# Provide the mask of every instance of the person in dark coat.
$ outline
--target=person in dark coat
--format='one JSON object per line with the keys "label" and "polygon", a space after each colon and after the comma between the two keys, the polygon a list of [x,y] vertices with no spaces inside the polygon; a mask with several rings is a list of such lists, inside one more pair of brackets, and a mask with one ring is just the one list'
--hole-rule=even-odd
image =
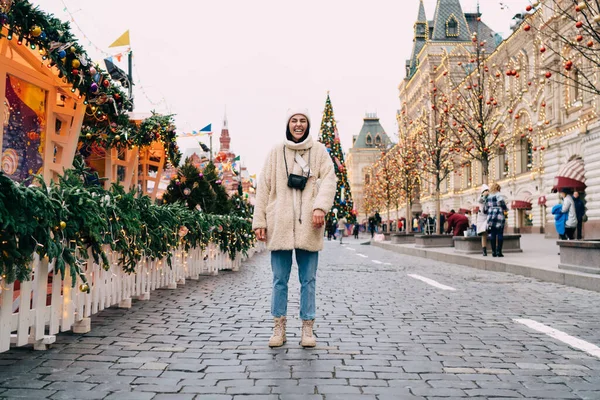
{"label": "person in dark coat", "polygon": [[355,239],[358,239],[359,237],[359,226],[358,222],[355,222],[353,229],[353,234]]}
{"label": "person in dark coat", "polygon": [[577,240],[581,240],[583,238],[582,235],[583,220],[585,215],[585,204],[581,199],[578,192],[573,192],[573,198],[575,206],[575,210],[577,219],[576,238]]}
{"label": "person in dark coat", "polygon": [[451,210],[447,219],[448,226],[447,233],[453,232],[453,236],[463,236],[465,231],[469,228],[469,222],[468,217],[462,214],[455,213],[455,211]]}

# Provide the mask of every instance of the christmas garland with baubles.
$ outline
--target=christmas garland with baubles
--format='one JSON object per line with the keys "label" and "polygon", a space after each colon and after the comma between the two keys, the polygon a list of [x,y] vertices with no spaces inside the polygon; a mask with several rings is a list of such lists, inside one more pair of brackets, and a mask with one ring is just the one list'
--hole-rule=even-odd
{"label": "christmas garland with baubles", "polygon": [[71,84],[71,92],[78,94],[84,101],[86,113],[80,139],[85,144],[95,143],[103,148],[145,146],[159,139],[163,143],[169,161],[174,165],[178,165],[180,153],[175,140],[176,135],[172,117],[154,114],[138,127],[126,113],[132,109],[132,102],[121,89],[121,83],[112,79],[110,75],[98,65],[94,63],[72,33],[68,22],[64,22],[50,14],[44,12],[26,0],[0,0],[0,25],[6,30],[7,34],[0,30],[0,37],[13,41],[22,46],[27,46],[33,51],[38,51],[45,66],[54,71],[63,82]]}
{"label": "christmas garland with baubles", "polygon": [[119,264],[126,273],[133,273],[141,259],[165,259],[170,267],[172,251],[182,246],[187,250],[199,247],[204,250],[210,242],[215,243],[234,260],[238,253],[246,254],[256,241],[251,227],[251,219],[229,215],[212,215],[190,209],[181,203],[156,205],[148,196],[140,196],[134,192],[126,193],[122,186],[115,184],[108,190],[103,189],[96,174],[89,169],[81,158],[76,158],[72,169],[66,171],[56,182],[46,185],[40,176],[33,177],[28,186],[15,182],[0,172],[0,276],[4,282],[31,279],[33,255],[38,254],[40,258],[47,257],[54,265],[54,270],[64,276],[68,265],[74,284],[78,275],[83,282],[79,288],[83,291],[90,291],[82,268],[89,258],[88,251],[94,260],[108,270],[110,266],[106,252],[107,248],[119,254]]}

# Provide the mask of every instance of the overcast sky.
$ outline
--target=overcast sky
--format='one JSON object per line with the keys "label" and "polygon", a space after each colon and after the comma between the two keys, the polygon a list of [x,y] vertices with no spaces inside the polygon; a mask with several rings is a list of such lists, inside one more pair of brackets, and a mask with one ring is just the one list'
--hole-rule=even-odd
{"label": "overcast sky", "polygon": [[[33,2],[65,21],[71,18],[65,8],[73,14],[73,30],[94,60],[103,59],[102,51],[117,53],[119,49],[108,49],[109,45],[126,30],[130,28],[135,64],[134,72],[136,112],[154,111],[175,113],[178,131],[188,132],[212,123],[216,151],[224,113],[226,108],[233,149],[252,173],[259,173],[269,147],[284,137],[286,110],[291,107],[305,107],[310,109],[315,137],[318,132],[327,91],[329,90],[344,150],[351,146],[352,136],[359,133],[365,112],[377,112],[383,127],[395,139],[396,126],[395,113],[400,104],[397,87],[405,76],[404,63],[411,53],[414,24],[418,9],[419,0],[305,0],[301,1],[273,0],[179,0],[161,1],[135,0],[41,0]],[[528,4],[529,0],[481,0],[482,19],[495,30],[507,37],[512,16]],[[436,0],[424,0],[428,19],[433,19]],[[464,12],[476,10],[477,0],[462,0]],[[192,146],[197,139],[180,140],[181,147]]]}

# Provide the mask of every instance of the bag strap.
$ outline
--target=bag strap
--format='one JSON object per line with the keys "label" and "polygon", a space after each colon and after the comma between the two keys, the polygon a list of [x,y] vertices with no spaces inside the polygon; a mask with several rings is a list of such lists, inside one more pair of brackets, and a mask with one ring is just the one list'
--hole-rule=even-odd
{"label": "bag strap", "polygon": [[[295,157],[296,164],[297,162],[305,175],[310,176],[310,167],[300,154],[296,152]],[[309,162],[310,160],[310,155],[311,149],[309,149]]]}

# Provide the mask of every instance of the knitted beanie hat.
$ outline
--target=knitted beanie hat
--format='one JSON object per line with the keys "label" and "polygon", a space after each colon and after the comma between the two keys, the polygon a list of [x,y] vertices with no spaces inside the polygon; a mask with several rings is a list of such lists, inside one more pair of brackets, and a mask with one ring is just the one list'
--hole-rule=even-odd
{"label": "knitted beanie hat", "polygon": [[487,184],[483,184],[481,189],[481,193],[482,193],[487,190],[489,190],[489,186]]}

